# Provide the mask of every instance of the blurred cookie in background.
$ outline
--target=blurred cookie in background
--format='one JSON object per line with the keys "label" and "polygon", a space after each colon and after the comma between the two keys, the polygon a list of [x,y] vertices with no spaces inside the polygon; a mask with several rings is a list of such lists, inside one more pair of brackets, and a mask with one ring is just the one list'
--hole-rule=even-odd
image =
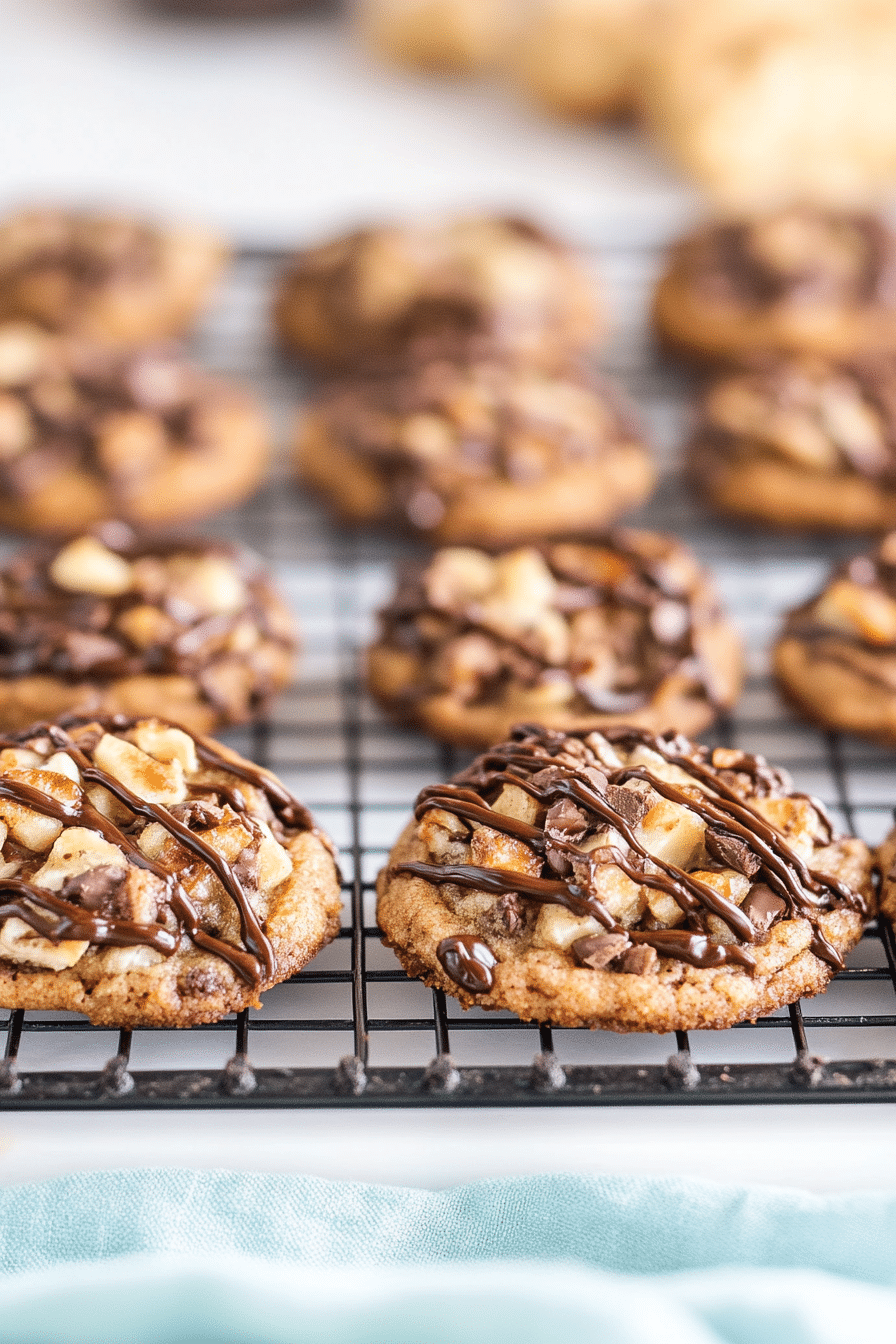
{"label": "blurred cookie in background", "polygon": [[834,570],[821,592],[788,613],[773,652],[774,671],[784,696],[803,715],[823,727],[853,732],[892,748],[896,746],[896,533],[889,533],[872,554],[858,556]]}
{"label": "blurred cookie in background", "polygon": [[685,237],[671,248],[654,300],[654,317],[661,341],[680,354],[700,360],[738,362],[769,352],[817,354],[837,359],[884,352],[896,353],[896,234],[874,213],[793,204],[760,215],[713,222]]}
{"label": "blurred cookie in background", "polygon": [[496,358],[452,359],[434,357],[397,372],[336,382],[309,411],[298,428],[297,463],[301,480],[324,498],[339,520],[354,525],[373,524],[414,532],[434,542],[466,542],[498,546],[539,537],[567,535],[603,527],[651,493],[655,473],[637,416],[617,388],[577,371],[554,373]]}
{"label": "blurred cookie in background", "polygon": [[547,111],[571,118],[590,120],[635,112],[639,108],[646,55],[654,39],[656,16],[663,0],[537,0],[527,8],[508,58],[509,74],[520,90]]}
{"label": "blurred cookie in background", "polygon": [[202,372],[163,347],[124,352],[49,333],[24,323],[0,323],[0,524],[13,530],[71,534],[113,516],[144,526],[161,527],[208,514],[241,501],[258,488],[270,451],[267,424],[258,406],[248,395]]}
{"label": "blurred cookie in background", "polygon": [[551,363],[589,348],[604,334],[593,274],[574,252],[557,239],[527,221],[497,216],[471,216],[430,223],[411,223],[362,229],[295,254],[282,279],[275,306],[275,324],[285,348],[320,368],[344,369],[358,362],[399,362],[413,343],[425,340],[431,349],[442,342],[455,348],[478,340],[516,356]]}
{"label": "blurred cookie in background", "polygon": [[371,50],[396,65],[430,73],[459,74],[474,72],[491,65],[506,39],[515,11],[515,0],[356,0],[355,22],[362,39]]}
{"label": "blurred cookie in background", "polygon": [[661,534],[627,531],[603,535],[592,543],[578,542],[521,548],[493,555],[471,548],[444,548],[426,565],[404,571],[394,600],[380,613],[380,636],[368,652],[368,684],[373,696],[391,717],[422,729],[442,741],[478,748],[506,735],[521,720],[561,731],[586,731],[624,722],[657,731],[660,724],[689,733],[701,732],[737,700],[742,680],[742,649],[737,635],[721,608],[713,581],[681,542]]}
{"label": "blurred cookie in background", "polygon": [[174,719],[192,732],[204,732],[257,717],[291,678],[297,643],[294,619],[257,558],[241,548],[217,540],[140,538],[122,523],[109,523],[62,545],[40,545],[15,554],[0,571],[0,727],[10,730],[73,713],[89,715],[156,714]]}
{"label": "blurred cookie in background", "polygon": [[22,210],[0,220],[0,320],[19,319],[36,323],[50,330],[71,333],[113,345],[135,345],[179,336],[193,325],[204,307],[229,255],[226,243],[215,233],[192,226],[155,223],[125,215],[47,207]]}
{"label": "blurred cookie in background", "polygon": [[883,358],[839,365],[811,357],[789,358],[749,371],[729,373],[718,378],[704,391],[688,453],[689,470],[696,485],[717,511],[732,517],[788,529],[864,532],[896,527],[896,360]]}
{"label": "blurred cookie in background", "polygon": [[888,188],[896,178],[896,110],[892,95],[892,74],[896,58],[896,7],[888,0],[724,0],[670,0],[645,85],[648,121],[657,139],[686,172],[719,201],[742,208],[796,198],[842,204],[862,202]]}

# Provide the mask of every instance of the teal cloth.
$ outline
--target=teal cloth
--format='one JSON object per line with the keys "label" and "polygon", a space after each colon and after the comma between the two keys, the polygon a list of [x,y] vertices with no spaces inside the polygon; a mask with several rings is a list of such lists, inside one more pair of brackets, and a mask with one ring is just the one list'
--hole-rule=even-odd
{"label": "teal cloth", "polygon": [[435,1192],[276,1175],[150,1170],[76,1175],[0,1191],[0,1344],[318,1344],[549,1344],[660,1344],[892,1344],[896,1337],[896,1198],[887,1195],[819,1196],[797,1191],[727,1186],[676,1179],[556,1176],[490,1181]]}

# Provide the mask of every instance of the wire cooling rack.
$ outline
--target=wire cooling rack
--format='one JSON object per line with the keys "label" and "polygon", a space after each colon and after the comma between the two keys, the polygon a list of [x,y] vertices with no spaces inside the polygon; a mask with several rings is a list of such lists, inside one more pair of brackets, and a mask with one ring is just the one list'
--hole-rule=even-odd
{"label": "wire cooling rack", "polygon": [[[341,847],[345,900],[342,934],[303,973],[266,994],[263,1009],[184,1031],[108,1032],[72,1014],[16,1012],[7,1015],[5,1057],[0,1066],[0,1109],[504,1106],[896,1101],[896,948],[888,926],[872,927],[824,996],[725,1032],[650,1036],[538,1028],[507,1013],[463,1012],[455,1002],[407,978],[376,930],[373,882],[421,787],[459,769],[464,756],[385,723],[364,695],[359,655],[373,628],[372,613],[390,591],[393,562],[414,547],[383,536],[341,534],[293,487],[283,466],[260,496],[218,522],[218,529],[247,542],[268,559],[301,620],[304,646],[300,679],[268,720],[228,738],[237,749],[274,769],[307,804]],[[768,679],[766,650],[781,610],[808,595],[849,544],[777,537],[720,526],[701,513],[678,478],[677,457],[691,392],[683,375],[660,361],[650,345],[645,312],[660,255],[654,239],[624,244],[597,231],[588,239],[618,326],[603,365],[623,381],[642,409],[657,448],[662,481],[655,498],[635,521],[683,535],[713,569],[750,652],[750,674],[741,704],[712,738],[756,751],[792,771],[798,787],[820,796],[840,823],[875,844],[889,827],[893,800],[892,756],[852,739],[810,730],[785,713]],[[278,254],[247,250],[238,257],[226,290],[196,343],[205,363],[254,386],[269,408],[283,443],[302,389],[294,370],[279,361],[269,341],[267,305]]]}

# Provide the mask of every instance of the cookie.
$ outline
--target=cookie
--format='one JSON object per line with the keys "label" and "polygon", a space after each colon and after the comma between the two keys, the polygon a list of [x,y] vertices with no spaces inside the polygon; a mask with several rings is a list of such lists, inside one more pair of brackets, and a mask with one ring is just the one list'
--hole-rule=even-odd
{"label": "cookie", "polygon": [[13,319],[34,322],[50,330],[74,334],[112,345],[134,345],[169,339],[189,329],[205,305],[227,258],[227,246],[216,234],[193,227],[157,224],[124,216],[51,208],[23,210],[0,221],[0,321]]}
{"label": "cookie", "polygon": [[890,190],[896,171],[896,118],[892,98],[892,71],[896,38],[896,10],[888,0],[729,0],[713,5],[701,0],[671,0],[643,83],[653,136],[689,175],[721,202],[740,207],[785,200],[822,200],[837,204],[863,202]]}
{"label": "cookie", "polygon": [[275,307],[275,321],[284,346],[307,361],[324,369],[347,369],[361,362],[401,362],[409,346],[422,339],[431,347],[448,346],[454,349],[485,341],[497,349],[540,362],[554,363],[593,344],[602,333],[592,275],[567,247],[532,223],[509,218],[485,216],[363,229],[295,255],[283,277]]}
{"label": "cookie", "polygon": [[397,372],[345,380],[328,389],[299,425],[296,449],[299,477],[324,499],[343,523],[397,526],[437,542],[471,541],[496,546],[534,537],[568,534],[602,527],[647,497],[654,483],[654,469],[636,416],[620,392],[609,383],[575,371],[559,373],[494,358],[466,360],[430,359]]}
{"label": "cookie", "polygon": [[896,827],[893,827],[877,852],[877,864],[882,877],[880,891],[880,910],[893,923],[896,919],[896,874],[893,869],[896,865]]}
{"label": "cookie", "polygon": [[787,358],[750,371],[720,376],[705,391],[687,456],[694,483],[719,513],[789,529],[809,528],[864,532],[896,526],[896,366],[891,359],[869,359],[851,364],[837,364],[811,357]]}
{"label": "cookie", "polygon": [[49,546],[18,554],[0,570],[0,729],[9,730],[68,715],[158,714],[170,716],[190,731],[203,732],[256,717],[290,680],[296,645],[294,620],[256,558],[226,542],[138,540],[126,526],[111,524],[60,547]]}
{"label": "cookie", "polygon": [[896,746],[896,533],[890,533],[872,554],[859,556],[836,568],[822,590],[805,603],[788,613],[773,651],[774,669],[783,694],[802,714],[824,727],[854,732],[890,747]]}
{"label": "cookie", "polygon": [[729,1027],[823,990],[857,940],[873,907],[872,856],[862,841],[836,835],[820,804],[794,791],[786,774],[741,751],[697,746],[683,737],[621,727],[599,733],[567,735],[524,724],[448,784],[426,788],[379,881],[378,917],[385,939],[409,973],[457,997],[463,1005],[512,1010],[521,1017],[565,1026],[653,1032]]}
{"label": "cookie", "polygon": [[740,362],[768,353],[816,355],[838,360],[896,352],[896,236],[882,220],[869,213],[802,206],[777,210],[756,218],[710,224],[673,246],[655,296],[654,317],[662,341],[675,352],[700,360]]}
{"label": "cookie", "polygon": [[240,502],[257,488],[268,460],[268,431],[260,410],[249,397],[193,368],[162,347],[124,353],[49,334],[31,325],[0,324],[0,524],[15,530],[73,534],[111,516],[152,527],[182,522]]}
{"label": "cookie", "polygon": [[539,0],[527,9],[509,58],[509,74],[518,88],[547,111],[574,119],[593,120],[633,112],[639,107],[644,57],[653,37],[659,0]]}
{"label": "cookie", "polygon": [[461,74],[477,71],[492,63],[510,26],[511,0],[362,0],[356,10],[358,26],[362,39],[373,52],[398,66],[437,74]]}
{"label": "cookie", "polygon": [[656,534],[620,531],[592,544],[564,543],[515,550],[492,557],[481,551],[461,548],[440,550],[425,569],[407,571],[392,603],[380,613],[380,637],[368,652],[368,685],[374,697],[392,718],[420,727],[442,741],[481,748],[504,738],[522,717],[559,731],[582,732],[622,723],[660,731],[671,727],[696,734],[736,701],[742,678],[741,645],[720,607],[712,581],[680,542]]}
{"label": "cookie", "polygon": [[145,1026],[177,1027],[209,1022],[258,1003],[261,992],[297,972],[339,931],[340,880],[330,841],[275,777],[220,745],[160,719],[119,717],[93,721],[85,718],[38,726],[0,741],[0,810],[4,903],[0,905],[0,1006],[81,1012],[97,1025],[122,1028]]}

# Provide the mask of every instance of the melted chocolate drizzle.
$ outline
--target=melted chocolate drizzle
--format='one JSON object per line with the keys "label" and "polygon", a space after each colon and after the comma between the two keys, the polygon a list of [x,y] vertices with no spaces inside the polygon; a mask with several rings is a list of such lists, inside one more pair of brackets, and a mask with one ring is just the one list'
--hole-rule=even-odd
{"label": "melted chocolate drizzle", "polygon": [[[568,746],[581,740],[530,725],[519,726],[510,741],[481,756],[451,784],[431,786],[421,791],[414,814],[418,819],[435,808],[517,839],[545,858],[552,872],[571,876],[533,876],[505,869],[468,865],[409,862],[396,865],[395,872],[501,895],[513,893],[537,903],[561,905],[575,914],[592,916],[610,933],[623,934],[633,943],[651,946],[659,953],[703,968],[735,964],[754,970],[756,958],[741,943],[755,943],[760,931],[740,907],[688,872],[649,853],[612,799],[611,787],[641,780],[662,797],[695,813],[708,827],[747,846],[757,863],[756,878],[779,900],[778,918],[806,918],[813,928],[812,952],[839,970],[843,960],[819,928],[819,915],[837,904],[867,914],[865,899],[836,878],[810,869],[787,844],[783,836],[737,793],[720,770],[710,763],[709,752],[677,736],[658,737],[643,729],[619,728],[605,731],[607,741],[629,749],[643,745],[712,790],[711,794],[670,784],[642,766],[597,767],[606,777],[606,786],[584,773],[585,759],[577,769],[555,758]],[[612,845],[585,853],[546,829],[494,811],[491,804],[507,784],[520,788],[548,808],[564,799],[619,834],[628,850]],[[629,929],[618,923],[591,889],[591,881],[600,865],[614,864],[634,882],[671,895],[685,914],[685,928]],[[755,794],[783,792],[781,779],[761,758],[742,756],[735,769],[751,778]],[[708,913],[720,918],[740,942],[712,942],[705,924]],[[808,799],[819,813],[829,841],[834,837],[830,821],[815,799]],[[440,955],[445,971],[471,992],[487,992],[470,988]],[[550,779],[540,782],[533,780],[550,766]]]}
{"label": "melted chocolate drizzle", "polygon": [[[14,898],[0,906],[0,923],[15,915],[43,936],[53,939],[83,939],[97,945],[148,946],[168,957],[176,951],[184,934],[196,945],[228,962],[243,979],[257,988],[277,974],[277,960],[273,946],[266,935],[235,868],[201,837],[159,804],[144,801],[113,776],[94,764],[87,752],[78,746],[68,730],[94,721],[82,717],[59,725],[42,725],[12,738],[0,739],[0,748],[17,747],[43,733],[75,762],[85,783],[102,785],[133,815],[161,825],[175,840],[214,872],[237,908],[244,947],[237,947],[206,930],[195,907],[174,872],[144,854],[129,830],[120,828],[95,808],[83,790],[72,784],[78,795],[72,803],[63,802],[22,781],[0,776],[0,796],[67,825],[84,824],[118,847],[132,863],[153,873],[165,884],[165,898],[178,927],[174,933],[160,923],[146,924],[98,915],[42,888],[17,878],[0,879],[0,891]],[[274,777],[247,762],[233,762],[203,738],[194,738],[197,754],[205,765],[234,774],[263,793],[283,827],[294,830],[314,830],[311,816]],[[257,838],[260,833],[239,790],[228,789],[227,798],[243,825]],[[100,722],[106,732],[126,731],[140,720],[120,716]],[[225,792],[226,787],[210,782],[202,785],[203,791]]]}

